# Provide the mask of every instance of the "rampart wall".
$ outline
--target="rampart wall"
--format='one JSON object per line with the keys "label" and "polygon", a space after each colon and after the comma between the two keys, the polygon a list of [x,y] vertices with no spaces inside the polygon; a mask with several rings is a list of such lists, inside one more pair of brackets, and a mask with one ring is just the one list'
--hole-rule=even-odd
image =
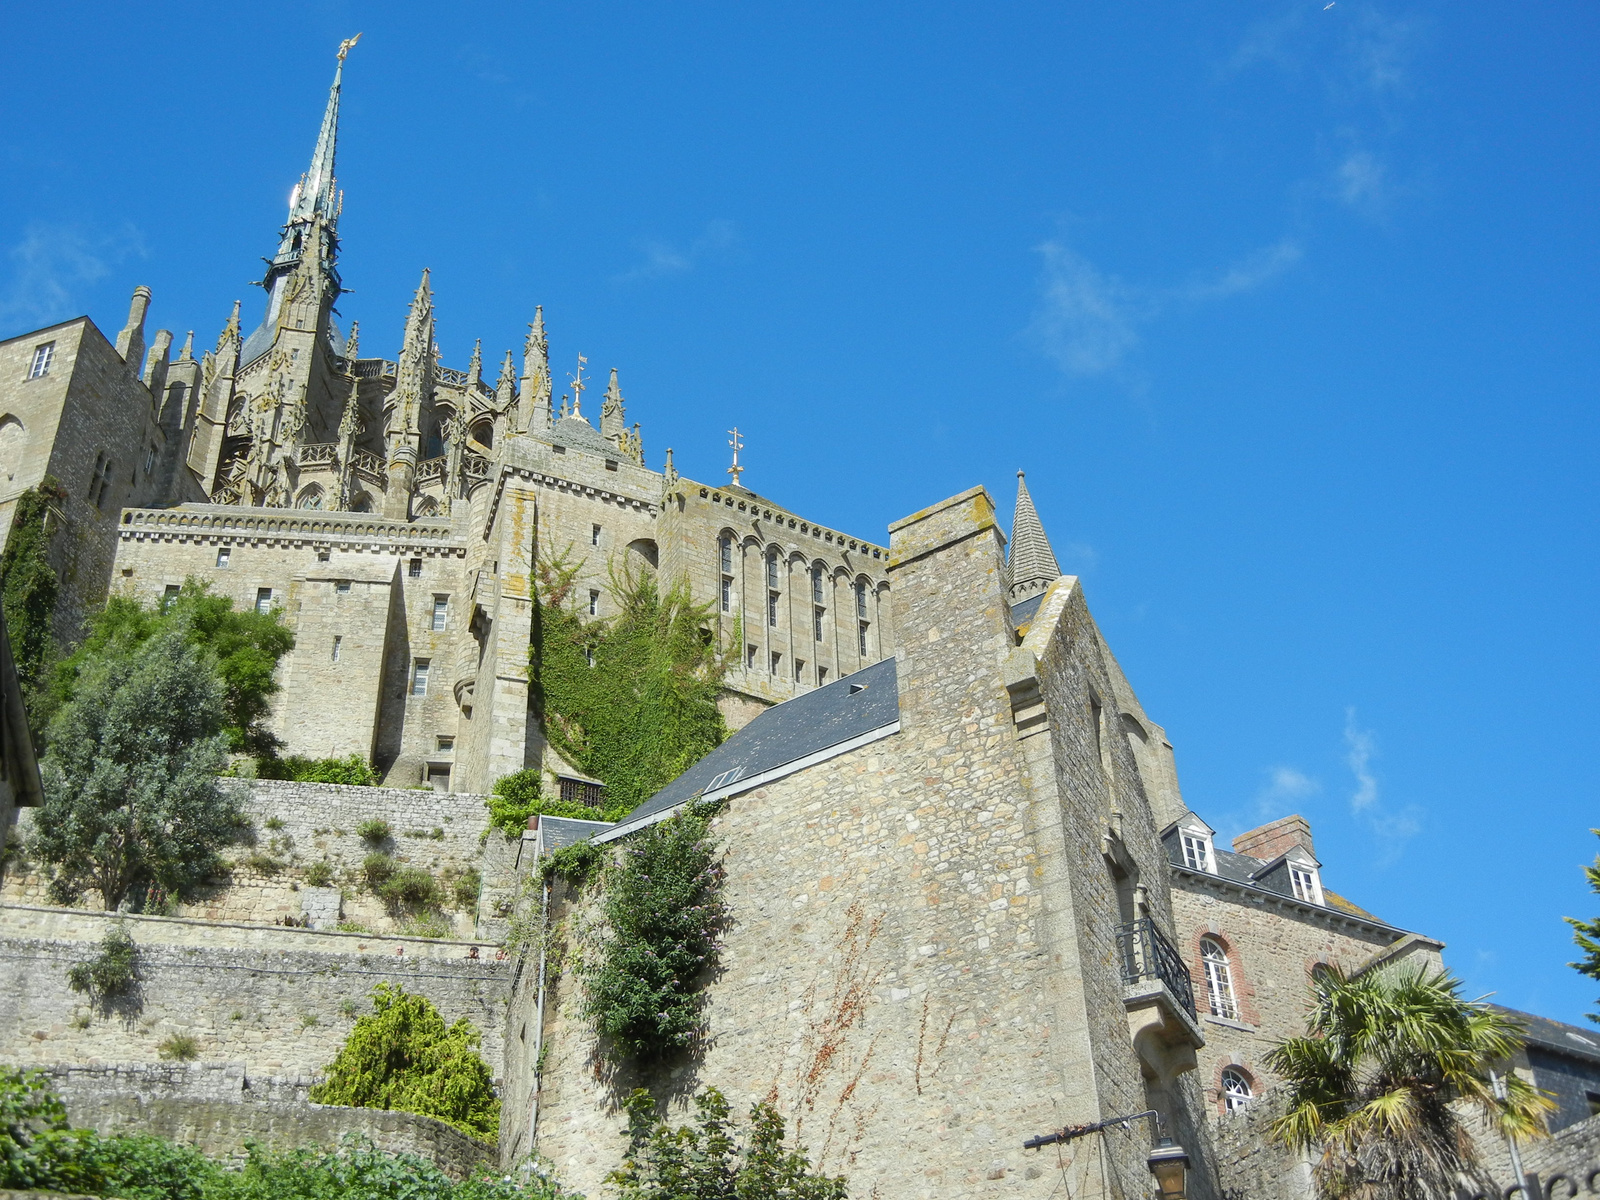
{"label": "rampart wall", "polygon": [[362,1135],[382,1150],[426,1157],[455,1179],[495,1162],[495,1149],[438,1120],[409,1113],[310,1104],[306,1096],[315,1079],[310,1076],[252,1076],[240,1062],[105,1065],[53,1064],[40,1068],[48,1075],[51,1089],[62,1098],[74,1128],[92,1128],[103,1134],[142,1133],[157,1135],[220,1159],[241,1157],[249,1141],[277,1151],[306,1146],[335,1147],[346,1134]]}

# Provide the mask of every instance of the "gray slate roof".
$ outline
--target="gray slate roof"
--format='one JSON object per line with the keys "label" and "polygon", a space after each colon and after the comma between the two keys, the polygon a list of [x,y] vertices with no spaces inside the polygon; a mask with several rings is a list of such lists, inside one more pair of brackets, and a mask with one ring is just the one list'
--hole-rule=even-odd
{"label": "gray slate roof", "polygon": [[583,418],[565,417],[555,420],[548,439],[554,444],[565,445],[610,458],[617,458],[618,449]]}
{"label": "gray slate roof", "polygon": [[1030,624],[1036,615],[1044,597],[1044,592],[1040,592],[1011,605],[1010,610],[1013,627],[1020,627]]}
{"label": "gray slate roof", "polygon": [[541,815],[538,819],[543,849],[548,852],[585,840],[612,828],[612,823]]}
{"label": "gray slate roof", "polygon": [[1600,1028],[1588,1028],[1571,1025],[1499,1005],[1490,1005],[1494,1009],[1513,1018],[1524,1027],[1529,1044],[1574,1057],[1600,1062]]}
{"label": "gray slate roof", "polygon": [[892,657],[766,710],[705,757],[617,823],[619,830],[634,826],[703,794],[715,797],[741,789],[736,785],[896,723],[899,717],[896,665]]}

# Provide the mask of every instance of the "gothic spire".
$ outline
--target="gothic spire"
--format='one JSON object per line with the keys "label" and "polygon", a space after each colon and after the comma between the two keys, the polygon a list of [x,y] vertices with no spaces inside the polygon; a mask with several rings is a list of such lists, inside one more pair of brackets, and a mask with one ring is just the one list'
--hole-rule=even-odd
{"label": "gothic spire", "polygon": [[292,193],[288,221],[290,225],[306,223],[318,216],[331,225],[337,221],[338,206],[335,188],[335,162],[343,63],[348,52],[362,36],[359,32],[355,37],[342,42],[338,51],[336,71],[327,102],[319,135],[309,169]]}
{"label": "gothic spire", "polygon": [[508,414],[515,396],[516,378],[512,351],[508,349],[505,356],[495,388],[497,406],[502,414]]}
{"label": "gothic spire", "polygon": [[1013,522],[1009,558],[1011,585],[1009,598],[1012,603],[1042,592],[1062,574],[1026,486],[1023,472],[1018,470],[1018,490]]}
{"label": "gothic spire", "polygon": [[524,360],[518,416],[514,426],[516,432],[542,435],[550,430],[552,423],[551,399],[552,385],[549,369],[548,343],[541,305],[536,308],[535,320],[529,327],[529,332],[524,347]]}
{"label": "gothic spire", "polygon": [[476,338],[467,373],[470,386],[481,383],[482,368],[481,340]]}
{"label": "gothic spire", "polygon": [[623,401],[619,386],[617,369],[613,367],[610,371],[609,384],[603,398],[600,425],[600,433],[621,450],[627,438],[627,429]]}

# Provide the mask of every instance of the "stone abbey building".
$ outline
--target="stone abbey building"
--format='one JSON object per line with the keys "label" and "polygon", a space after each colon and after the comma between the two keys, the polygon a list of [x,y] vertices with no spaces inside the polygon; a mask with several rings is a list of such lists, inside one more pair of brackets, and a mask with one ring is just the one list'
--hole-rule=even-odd
{"label": "stone abbey building", "polygon": [[[615,1079],[599,1068],[570,961],[546,968],[546,936],[506,949],[511,913],[582,929],[587,899],[530,884],[539,854],[574,835],[612,845],[699,797],[716,801],[730,908],[700,1053],[662,1089],[675,1118],[695,1090],[714,1084],[738,1107],[771,1098],[825,1169],[848,1176],[852,1196],[1152,1196],[1146,1124],[1041,1152],[1022,1149],[1025,1136],[1152,1110],[1190,1155],[1190,1196],[1287,1199],[1308,1194],[1306,1167],[1267,1147],[1250,1115],[1275,1082],[1263,1061],[1272,1044],[1301,1030],[1315,969],[1440,960],[1441,945],[1346,901],[1326,882],[1307,822],[1289,815],[1224,844],[1182,797],[1171,742],[1142,706],[1095,623],[1079,580],[1063,575],[1022,481],[1007,539],[989,493],[977,487],[898,520],[881,541],[820,525],[737,484],[700,483],[650,465],[613,370],[592,424],[579,378],[557,404],[542,311],[498,367],[442,365],[425,270],[392,358],[362,356],[357,329],[337,326],[340,193],[334,180],[341,77],[336,73],[309,170],[294,191],[256,314],[235,305],[211,351],[147,327],[150,291],[136,288],[126,325],[109,339],[86,316],[0,341],[0,531],[21,493],[52,477],[62,491],[48,521],[65,640],[114,591],[155,602],[195,576],[242,606],[280,607],[294,636],[273,720],[290,754],[370,757],[385,788],[253,782],[246,807],[274,837],[271,868],[240,860],[218,885],[169,917],[54,908],[25,866],[7,875],[1,910],[0,1059],[50,1069],[78,1123],[155,1129],[223,1153],[249,1137],[365,1131],[458,1167],[494,1154],[507,1167],[540,1153],[568,1184],[598,1197],[626,1142]],[[543,819],[519,841],[492,836],[478,794],[525,765],[591,787],[547,748],[530,705],[528,669],[538,562],[581,558],[574,603],[604,618],[613,571],[651,569],[709,604],[731,663],[723,706],[733,736],[617,825]],[[473,1146],[422,1118],[374,1127],[356,1110],[308,1109],[304,1098],[375,978],[394,979],[482,1029],[504,1107],[498,1147]],[[399,860],[483,885],[449,916],[448,936],[404,926],[361,891],[362,821],[383,817]],[[84,955],[116,918],[142,947],[139,1020],[99,1019],[65,989],[64,965]],[[1600,1043],[1546,1021],[1521,1068],[1563,1095],[1562,1122],[1584,1131],[1584,1103],[1600,1104]],[[200,1063],[162,1063],[159,1038],[181,1032],[197,1041]]]}

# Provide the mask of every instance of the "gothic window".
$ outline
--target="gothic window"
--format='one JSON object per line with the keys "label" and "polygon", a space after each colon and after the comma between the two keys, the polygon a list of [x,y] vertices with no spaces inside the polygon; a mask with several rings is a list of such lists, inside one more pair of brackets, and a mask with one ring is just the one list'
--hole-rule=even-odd
{"label": "gothic window", "polygon": [[732,539],[725,536],[720,539],[720,563],[722,574],[731,575],[733,570],[732,545]]}
{"label": "gothic window", "polygon": [[410,692],[413,697],[421,697],[427,694],[431,660],[419,658],[415,660]]}
{"label": "gothic window", "polygon": [[775,550],[768,553],[766,563],[767,587],[776,591],[779,587],[779,565],[778,554]]}
{"label": "gothic window", "polygon": [[487,419],[480,421],[472,426],[470,435],[473,439],[486,448],[492,448],[493,440],[493,422]]}
{"label": "gothic window", "polygon": [[732,578],[724,574],[721,581],[720,603],[722,612],[727,613],[731,611]]}
{"label": "gothic window", "polygon": [[860,656],[865,657],[868,653],[868,622],[860,621],[858,627],[858,649]]}
{"label": "gothic window", "polygon": [[823,586],[824,578],[824,572],[822,566],[818,565],[812,567],[811,574],[812,591],[813,603],[822,604],[824,600]]}
{"label": "gothic window", "polygon": [[1210,1012],[1214,1016],[1230,1020],[1238,1020],[1238,1011],[1227,951],[1219,942],[1211,938],[1202,938],[1200,944],[1202,961],[1209,999]]}
{"label": "gothic window", "polygon": [[15,415],[6,415],[0,422],[0,472],[7,481],[13,480],[22,463],[23,451],[26,436],[24,424]]}
{"label": "gothic window", "polygon": [[815,607],[813,616],[814,640],[820,643],[823,639],[823,635],[824,619],[826,610],[822,607]]}
{"label": "gothic window", "polygon": [[317,486],[312,486],[303,491],[297,503],[297,508],[309,510],[321,509],[323,505],[323,490]]}
{"label": "gothic window", "polygon": [[779,595],[778,591],[769,591],[768,598],[768,623],[770,627],[776,627],[778,623]]}
{"label": "gothic window", "polygon": [[431,628],[433,632],[441,632],[445,630],[448,612],[448,595],[435,595],[433,601]]}
{"label": "gothic window", "polygon": [[48,374],[53,359],[54,343],[50,342],[37,346],[33,354],[28,375],[29,379],[40,378]]}
{"label": "gothic window", "polygon": [[1235,1112],[1248,1106],[1253,1099],[1253,1090],[1247,1076],[1241,1070],[1230,1067],[1224,1069],[1221,1074],[1221,1093],[1226,1112]]}
{"label": "gothic window", "polygon": [[855,586],[856,608],[858,618],[867,618],[867,585],[864,580],[857,582]]}

